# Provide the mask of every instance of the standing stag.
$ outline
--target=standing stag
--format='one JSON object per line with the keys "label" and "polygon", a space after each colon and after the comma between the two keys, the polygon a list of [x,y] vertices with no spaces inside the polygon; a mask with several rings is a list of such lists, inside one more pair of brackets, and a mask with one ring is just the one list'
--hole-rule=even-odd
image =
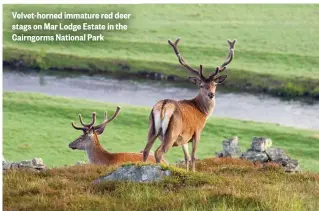
{"label": "standing stag", "polygon": [[227,65],[232,61],[234,54],[234,48],[236,40],[232,41],[228,40],[229,48],[229,54],[225,62],[207,77],[203,76],[203,67],[201,64],[199,70],[193,68],[188,65],[178,50],[177,45],[181,38],[178,38],[174,43],[168,39],[168,41],[177,56],[179,63],[197,77],[188,77],[190,82],[196,85],[200,88],[199,94],[195,98],[188,100],[183,100],[179,101],[168,99],[162,100],[155,104],[150,114],[149,121],[149,127],[148,140],[143,153],[143,160],[146,161],[149,155],[149,152],[158,136],[161,141],[161,143],[155,152],[155,157],[158,164],[164,154],[173,146],[182,146],[184,154],[187,172],[189,169],[190,158],[188,150],[188,142],[192,142],[192,154],[191,156],[192,170],[195,171],[195,154],[200,138],[201,133],[206,123],[207,118],[212,114],[215,106],[215,97],[214,99],[217,84],[224,82],[228,75],[217,76],[217,74],[225,70]]}
{"label": "standing stag", "polygon": [[[77,130],[83,130],[83,135],[82,135],[74,141],[69,144],[69,147],[74,150],[76,149],[81,150],[85,150],[87,153],[89,162],[95,164],[106,165],[110,165],[119,164],[127,162],[141,162],[143,154],[141,153],[113,153],[109,152],[102,147],[97,136],[102,134],[105,128],[105,126],[116,118],[120,110],[118,106],[116,111],[110,119],[107,119],[107,115],[105,111],[104,120],[100,125],[94,126],[96,119],[96,112],[92,113],[92,119],[91,123],[87,124],[84,123],[81,114],[79,114],[79,120],[83,127],[79,127],[72,121],[72,126]],[[154,156],[150,156],[150,158],[148,161],[155,163],[155,159]],[[163,159],[163,163],[167,163],[164,161]]]}

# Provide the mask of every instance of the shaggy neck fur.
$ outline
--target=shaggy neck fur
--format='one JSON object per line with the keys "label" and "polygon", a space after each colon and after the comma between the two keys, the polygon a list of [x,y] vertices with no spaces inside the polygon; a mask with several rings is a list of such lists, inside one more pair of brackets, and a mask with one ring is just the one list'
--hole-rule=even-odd
{"label": "shaggy neck fur", "polygon": [[215,105],[215,97],[211,100],[209,100],[200,93],[193,99],[197,107],[207,118],[213,113]]}

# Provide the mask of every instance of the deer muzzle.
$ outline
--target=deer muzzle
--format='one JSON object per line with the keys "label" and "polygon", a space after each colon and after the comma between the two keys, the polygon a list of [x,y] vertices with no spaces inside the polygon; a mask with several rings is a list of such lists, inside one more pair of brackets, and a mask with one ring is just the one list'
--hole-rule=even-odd
{"label": "deer muzzle", "polygon": [[73,150],[77,149],[78,148],[71,143],[68,145],[70,149],[71,148]]}
{"label": "deer muzzle", "polygon": [[211,92],[211,93],[208,94],[208,97],[211,99],[213,99],[215,95],[215,94]]}

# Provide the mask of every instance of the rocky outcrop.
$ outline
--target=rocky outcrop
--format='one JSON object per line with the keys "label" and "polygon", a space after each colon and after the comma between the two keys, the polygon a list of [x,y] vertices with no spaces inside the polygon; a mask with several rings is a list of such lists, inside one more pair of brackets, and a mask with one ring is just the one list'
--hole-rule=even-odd
{"label": "rocky outcrop", "polygon": [[18,170],[29,170],[37,172],[47,169],[47,168],[46,164],[45,166],[42,159],[40,158],[34,158],[31,160],[26,160],[19,162],[10,162],[3,159],[3,163],[2,161],[3,167],[3,172],[7,172],[6,171],[11,169]]}
{"label": "rocky outcrop", "polygon": [[286,172],[293,172],[300,171],[300,167],[298,161],[298,160],[291,159],[284,151],[283,149],[277,148],[268,148],[270,149],[266,149],[265,152],[269,158],[270,161],[280,164],[283,166]]}
{"label": "rocky outcrop", "polygon": [[157,165],[146,165],[142,166],[134,165],[126,165],[118,168],[113,172],[106,176],[100,178],[93,183],[98,183],[104,181],[123,181],[144,182],[149,182],[158,181],[166,177],[171,175],[171,171],[163,169],[161,166]]}
{"label": "rocky outcrop", "polygon": [[251,146],[246,152],[240,153],[240,149],[238,145],[239,140],[237,136],[223,141],[223,152],[217,152],[216,155],[218,157],[228,157],[246,159],[253,162],[257,162],[264,163],[273,162],[279,164],[283,167],[286,172],[296,172],[300,171],[298,160],[291,159],[285,152],[283,149],[277,148],[272,148],[272,140],[268,138],[262,137],[254,137],[252,141]]}

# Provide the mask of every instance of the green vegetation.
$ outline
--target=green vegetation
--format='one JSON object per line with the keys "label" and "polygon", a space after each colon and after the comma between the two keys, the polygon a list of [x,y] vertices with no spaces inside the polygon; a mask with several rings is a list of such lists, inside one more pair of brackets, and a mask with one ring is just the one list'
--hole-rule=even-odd
{"label": "green vegetation", "polygon": [[[97,122],[102,121],[104,110],[110,115],[116,110],[116,105],[90,101],[45,96],[40,94],[20,93],[11,93],[5,92],[3,96],[3,150],[4,156],[7,160],[18,161],[39,157],[43,158],[45,163],[51,166],[61,166],[66,164],[71,165],[82,159],[87,161],[87,156],[84,151],[72,150],[68,148],[68,144],[79,136],[82,133],[72,128],[71,121],[78,121],[78,114],[81,113],[85,119],[90,119],[92,111],[97,111]],[[319,156],[318,152],[319,146],[318,137],[318,131],[303,130],[271,124],[220,118],[213,118],[209,119],[202,134],[201,141],[198,148],[197,158],[214,157],[216,151],[220,151],[222,147],[222,140],[234,136],[239,136],[242,150],[248,149],[253,136],[263,136],[270,137],[273,141],[275,146],[282,148],[286,151],[288,155],[300,161],[302,170],[319,172]],[[111,152],[138,152],[145,148],[148,126],[148,119],[150,108],[127,106],[129,105],[121,105],[122,109],[117,119],[107,126],[104,133],[100,138],[102,145]],[[181,147],[175,147],[166,154],[166,157],[172,164],[178,159],[183,159],[183,153]],[[159,141],[155,143],[158,145]]]}
{"label": "green vegetation", "polygon": [[171,167],[167,167],[173,171],[173,176],[159,182],[146,184],[127,182],[105,182],[95,185],[91,182],[112,171],[114,167],[88,165],[51,169],[47,171],[38,173],[23,171],[9,171],[4,174],[3,189],[4,210],[66,210],[70,211],[77,210],[199,210],[240,211],[260,210],[269,211],[273,210],[280,211],[292,210],[296,211],[311,210],[317,210],[319,203],[318,199],[319,193],[319,175],[314,173],[288,174],[283,173],[281,169],[271,165],[265,168],[261,168],[246,161],[231,159],[206,159],[198,163],[198,172],[194,173]]}
{"label": "green vegetation", "polygon": [[[195,67],[202,63],[207,73],[222,63],[227,53],[226,39],[238,39],[235,58],[228,70],[229,78],[225,84],[226,87],[254,92],[264,92],[281,96],[302,96],[319,97],[319,45],[316,41],[319,31],[319,5],[217,5],[208,5],[58,5],[47,7],[47,5],[4,5],[4,60],[6,64],[17,65],[22,60],[25,66],[38,68],[87,70],[93,72],[136,73],[142,71],[160,72],[166,75],[176,75],[186,79],[187,72],[177,64],[176,57],[167,43],[167,39],[174,39],[179,36],[182,38],[180,49],[186,59]],[[12,17],[11,11],[24,12],[34,12],[51,13],[63,11],[71,13],[79,13],[83,12],[99,13],[120,12],[133,14],[129,21],[120,21],[129,25],[129,31],[103,32],[106,38],[105,42],[38,42],[34,43],[20,42],[13,42],[11,38],[12,33],[11,26],[15,22]],[[18,22],[25,24],[38,24],[39,20],[27,20]],[[42,31],[42,35],[52,35],[52,31]],[[95,21],[91,23],[102,23],[107,24],[108,21]],[[22,34],[36,34],[33,30]],[[50,21],[56,23],[61,21]]]}

